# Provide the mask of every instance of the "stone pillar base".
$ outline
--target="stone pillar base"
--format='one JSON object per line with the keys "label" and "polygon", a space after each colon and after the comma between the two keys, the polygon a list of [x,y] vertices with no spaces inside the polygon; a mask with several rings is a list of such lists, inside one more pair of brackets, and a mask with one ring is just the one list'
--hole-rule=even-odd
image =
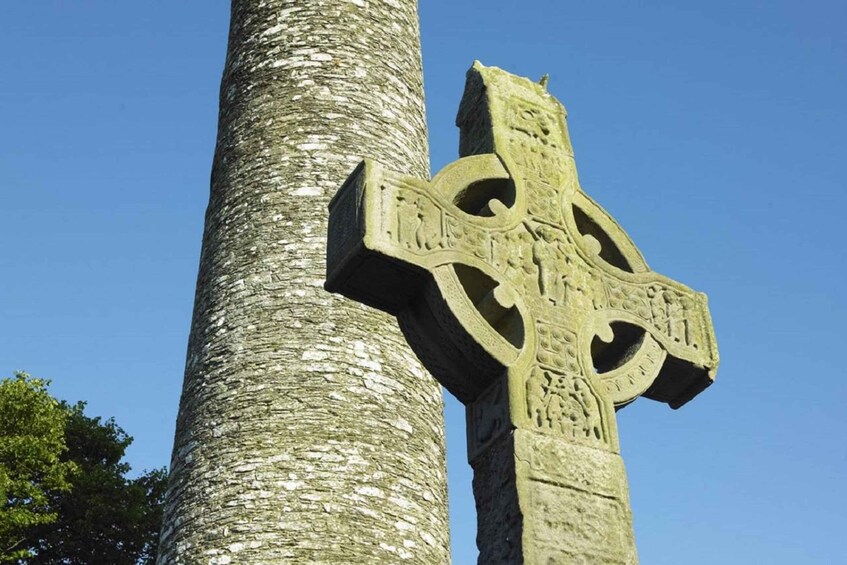
{"label": "stone pillar base", "polygon": [[500,436],[471,462],[474,472],[473,485],[478,517],[477,542],[480,550],[479,565],[590,565],[637,565],[637,561],[624,465],[619,454],[575,444],[549,435],[518,429]]}

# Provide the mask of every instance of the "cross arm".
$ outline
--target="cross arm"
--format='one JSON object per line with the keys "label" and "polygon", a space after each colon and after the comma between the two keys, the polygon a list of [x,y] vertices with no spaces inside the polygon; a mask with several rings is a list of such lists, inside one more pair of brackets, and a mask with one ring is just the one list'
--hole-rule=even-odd
{"label": "cross arm", "polygon": [[380,249],[379,236],[386,222],[382,217],[382,187],[390,185],[396,190],[410,195],[423,191],[427,182],[393,174],[376,161],[366,159],[353,171],[329,204],[329,226],[328,233],[326,290],[342,294],[354,300],[396,315],[420,289],[425,281],[425,270],[413,261],[399,261],[399,249]]}
{"label": "cross arm", "polygon": [[497,155],[489,154],[464,157],[446,166],[429,182],[392,172],[373,160],[366,160],[357,167],[330,203],[326,289],[395,315],[408,341],[433,375],[464,403],[475,397],[518,356],[523,343],[526,322],[519,314],[515,302],[522,300],[499,282],[498,273],[484,260],[490,252],[490,232],[519,224],[506,196],[502,202],[497,191],[492,192],[490,182],[507,181],[510,177]]}
{"label": "cross arm", "polygon": [[630,238],[611,216],[580,190],[573,193],[573,205],[565,214],[568,231],[574,236],[575,250],[591,273],[591,279],[599,281],[594,290],[595,310],[588,315],[589,327],[583,333],[582,354],[584,366],[593,366],[599,370],[599,378],[608,397],[620,408],[642,395],[677,408],[689,401],[713,382],[718,364],[718,353],[706,295],[651,270]]}
{"label": "cross arm", "polygon": [[[447,166],[430,182],[393,172],[374,160],[366,159],[355,169],[329,204],[329,222],[326,289],[396,315],[421,291],[428,275],[441,265],[458,263],[485,265],[474,255],[479,252],[476,244],[485,239],[486,230],[502,220],[496,216],[504,210],[498,201],[474,203],[474,184],[493,179],[508,179],[509,175],[496,155],[488,154],[462,158]],[[491,217],[474,218],[464,212],[449,198],[458,199],[483,207],[492,206]],[[439,190],[443,186],[465,188],[460,192]]]}
{"label": "cross arm", "polygon": [[[608,343],[636,327],[644,331],[641,346],[632,348],[632,356],[622,355],[626,362],[599,375],[616,404],[624,404],[634,399],[636,392],[652,399],[666,403],[677,409],[712,384],[718,365],[718,355],[706,296],[655,272],[642,273],[621,273],[616,277],[607,277],[604,284],[607,300],[606,307],[596,310],[591,317],[592,331],[586,332],[585,337],[596,336]],[[595,366],[604,364],[602,360],[598,363],[597,344],[586,342],[581,345],[584,357],[593,356]],[[614,387],[622,392],[624,396],[617,398]]]}

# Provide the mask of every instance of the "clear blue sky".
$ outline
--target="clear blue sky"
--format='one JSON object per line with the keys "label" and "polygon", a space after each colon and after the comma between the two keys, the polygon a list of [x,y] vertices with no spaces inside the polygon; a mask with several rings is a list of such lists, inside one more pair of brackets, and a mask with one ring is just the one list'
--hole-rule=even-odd
{"label": "clear blue sky", "polygon": [[[723,362],[715,386],[678,412],[643,399],[619,414],[621,441],[628,470],[639,552],[643,564],[847,564],[847,438],[847,381],[842,341],[847,309],[844,291],[847,195],[847,4],[841,1],[654,2],[566,2],[559,0],[428,0],[422,3],[423,44],[433,169],[456,157],[457,135],[453,122],[467,67],[475,59],[535,78],[550,73],[550,90],[566,104],[583,187],[625,226],[653,268],[709,294]],[[216,127],[217,91],[226,45],[228,2],[221,0],[118,2],[112,0],[62,1],[3,2],[0,36],[0,375],[19,369],[53,379],[53,393],[68,400],[87,399],[91,415],[113,416],[136,440],[128,455],[136,470],[168,464],[181,381]],[[447,408],[454,563],[475,563],[473,502],[464,451],[464,416],[454,401]]]}

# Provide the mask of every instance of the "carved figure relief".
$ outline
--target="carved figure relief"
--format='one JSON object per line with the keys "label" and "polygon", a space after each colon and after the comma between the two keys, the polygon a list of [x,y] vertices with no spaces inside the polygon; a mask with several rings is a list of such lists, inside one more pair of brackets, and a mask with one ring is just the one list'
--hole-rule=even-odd
{"label": "carved figure relief", "polygon": [[407,249],[417,251],[428,251],[443,248],[443,223],[442,212],[431,201],[428,197],[418,194],[412,190],[397,191],[393,206],[395,210],[394,231],[398,243]]}
{"label": "carved figure relief", "polygon": [[397,197],[396,214],[397,236],[397,241],[402,245],[408,249],[412,249],[416,243],[416,239],[415,235],[422,223],[422,218],[419,212],[416,202],[417,198],[411,195],[401,195]]}
{"label": "carved figure relief", "polygon": [[608,297],[608,307],[632,313],[644,322],[646,328],[657,331],[678,345],[696,350],[702,347],[700,332],[703,321],[703,316],[708,314],[690,295],[668,287],[654,284],[640,285],[610,279],[605,282],[605,292]]}
{"label": "carved figure relief", "polygon": [[537,366],[532,369],[526,384],[526,393],[530,420],[539,428],[576,442],[589,444],[606,443],[603,430],[600,402],[586,379],[579,375],[556,372]]}
{"label": "carved figure relief", "polygon": [[563,276],[560,270],[560,257],[556,244],[558,240],[556,232],[550,226],[540,225],[532,236],[536,239],[532,245],[533,260],[538,269],[538,284],[541,295],[554,305],[560,305],[564,303],[565,295],[565,288]]}
{"label": "carved figure relief", "polygon": [[510,152],[516,163],[534,176],[555,183],[559,181],[564,170],[563,137],[559,130],[557,117],[534,103],[514,97],[506,112],[504,122],[510,130],[508,137]]}
{"label": "carved figure relief", "polygon": [[418,249],[433,250],[441,247],[443,234],[442,233],[442,213],[431,203],[429,199],[419,196],[416,200],[417,224],[415,235],[415,239]]}

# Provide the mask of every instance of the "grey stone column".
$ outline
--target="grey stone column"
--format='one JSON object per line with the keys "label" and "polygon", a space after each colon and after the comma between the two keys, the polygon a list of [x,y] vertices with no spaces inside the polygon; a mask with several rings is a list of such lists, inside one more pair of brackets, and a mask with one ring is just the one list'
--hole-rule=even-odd
{"label": "grey stone column", "polygon": [[323,291],[327,203],[362,157],[374,157],[394,169],[421,177],[429,176],[417,9],[415,0],[233,0],[226,68],[221,85],[219,127],[183,390],[179,411],[159,563],[417,563],[431,565],[449,564],[449,550],[441,389],[409,350],[392,317]]}

